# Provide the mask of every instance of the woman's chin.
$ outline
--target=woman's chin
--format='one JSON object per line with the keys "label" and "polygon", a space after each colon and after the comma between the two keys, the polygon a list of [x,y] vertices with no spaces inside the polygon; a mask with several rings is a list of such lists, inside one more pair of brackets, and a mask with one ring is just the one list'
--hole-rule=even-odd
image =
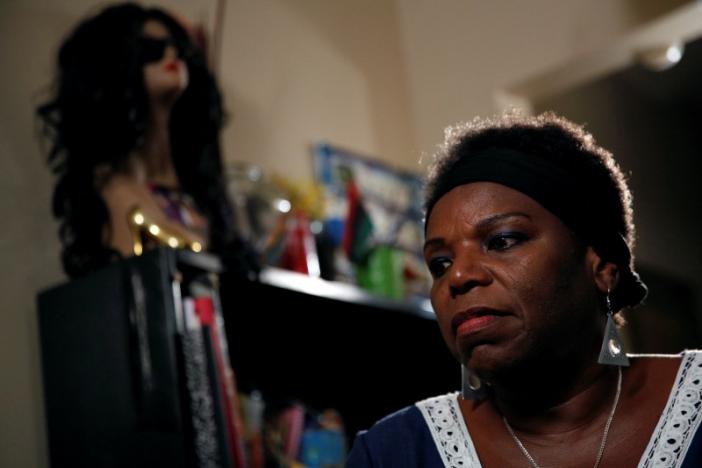
{"label": "woman's chin", "polygon": [[473,371],[480,376],[486,376],[498,374],[502,371],[515,365],[519,360],[519,354],[512,347],[506,348],[496,344],[486,343],[475,346],[461,357],[461,362]]}

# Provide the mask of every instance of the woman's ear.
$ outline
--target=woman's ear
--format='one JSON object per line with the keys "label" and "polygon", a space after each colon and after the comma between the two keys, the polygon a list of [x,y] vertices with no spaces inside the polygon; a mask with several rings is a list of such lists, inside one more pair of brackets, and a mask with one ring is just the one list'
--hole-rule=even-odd
{"label": "woman's ear", "polygon": [[607,293],[615,288],[618,282],[619,276],[618,267],[616,264],[603,260],[591,246],[588,246],[586,255],[587,263],[591,269],[594,280],[597,286],[603,293]]}

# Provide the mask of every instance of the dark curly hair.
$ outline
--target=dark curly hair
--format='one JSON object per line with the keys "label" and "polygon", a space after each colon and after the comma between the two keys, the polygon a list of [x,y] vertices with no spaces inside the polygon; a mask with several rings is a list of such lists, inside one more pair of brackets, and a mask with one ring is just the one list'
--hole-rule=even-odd
{"label": "dark curly hair", "polygon": [[455,183],[455,173],[472,158],[498,151],[511,151],[519,157],[542,161],[562,176],[567,181],[578,181],[577,205],[557,214],[578,238],[592,245],[605,259],[619,265],[620,280],[611,295],[614,310],[637,305],[644,299],[647,290],[634,271],[633,251],[635,240],[635,229],[633,221],[632,195],[627,185],[625,177],[611,153],[596,144],[594,138],[581,127],[566,119],[549,112],[536,116],[526,116],[514,111],[492,119],[477,118],[472,121],[447,128],[444,142],[436,153],[429,172],[425,196],[425,207],[428,215],[435,204]]}
{"label": "dark curly hair", "polygon": [[51,143],[47,161],[57,180],[53,195],[53,213],[59,219],[63,266],[69,277],[81,276],[120,256],[103,243],[103,230],[108,220],[108,211],[96,183],[96,169],[105,167],[114,172],[125,172],[129,154],[142,145],[148,116],[148,104],[143,77],[143,69],[139,59],[140,38],[145,22],[155,19],[167,28],[188,69],[189,84],[172,109],[170,127],[172,157],[181,190],[190,195],[210,223],[211,249],[216,251],[232,240],[232,210],[227,199],[218,139],[224,120],[221,96],[201,50],[196,47],[183,27],[168,14],[158,9],[147,9],[135,4],[127,3],[109,7],[78,25],[61,46],[58,58],[58,73],[50,100],[37,109],[43,132]]}

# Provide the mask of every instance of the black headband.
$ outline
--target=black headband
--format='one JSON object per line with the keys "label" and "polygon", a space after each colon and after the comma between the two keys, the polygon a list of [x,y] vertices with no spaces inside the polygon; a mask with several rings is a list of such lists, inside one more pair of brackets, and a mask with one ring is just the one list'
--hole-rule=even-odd
{"label": "black headband", "polygon": [[621,215],[597,188],[586,189],[580,179],[546,159],[507,149],[489,149],[459,159],[435,188],[426,205],[426,222],[437,201],[455,187],[473,182],[494,182],[516,190],[530,197],[554,214],[570,229],[595,249],[602,258],[617,265],[620,275],[618,284],[610,298],[614,310],[639,304],[647,295],[647,288],[632,269],[631,252],[623,234],[617,226],[624,224],[620,221]]}

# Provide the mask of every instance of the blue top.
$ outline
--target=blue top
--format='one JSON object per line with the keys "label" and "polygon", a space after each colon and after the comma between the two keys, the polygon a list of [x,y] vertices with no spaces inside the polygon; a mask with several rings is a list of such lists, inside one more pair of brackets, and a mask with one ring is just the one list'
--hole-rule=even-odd
{"label": "blue top", "polygon": [[384,418],[376,423],[371,430],[359,432],[357,436],[346,464],[346,468],[388,468],[392,467],[403,468],[421,467],[432,468],[443,468],[444,465],[435,446],[431,433],[419,409],[415,405],[403,409]]}
{"label": "blue top", "polygon": [[[428,399],[394,413],[377,422],[370,430],[359,432],[347,460],[347,468],[425,468],[439,468],[455,466],[466,468],[481,468],[480,462],[458,406],[457,392]],[[676,468],[702,468],[702,403],[702,351],[687,351],[682,354],[681,364],[667,403],[646,449],[642,456],[637,468],[651,468],[655,466],[664,466]]]}

